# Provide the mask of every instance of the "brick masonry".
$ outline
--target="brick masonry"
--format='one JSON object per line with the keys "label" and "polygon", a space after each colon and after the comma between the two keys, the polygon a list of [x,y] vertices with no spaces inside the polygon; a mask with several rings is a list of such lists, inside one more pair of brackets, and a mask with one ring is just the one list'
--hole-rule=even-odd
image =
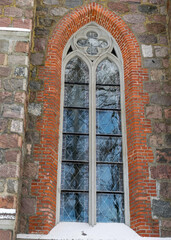
{"label": "brick masonry", "polygon": [[[11,42],[7,39],[0,40],[0,69],[1,83],[0,98],[3,102],[1,109],[0,128],[3,138],[0,158],[4,166],[11,164],[17,165],[21,150],[21,139],[25,131],[26,143],[24,161],[20,215],[20,223],[17,231],[24,233],[48,233],[55,224],[56,196],[56,186],[59,118],[61,58],[63,49],[68,39],[77,29],[91,20],[97,22],[109,31],[117,41],[123,54],[126,74],[131,67],[129,74],[130,79],[125,81],[126,93],[126,110],[128,142],[129,175],[130,183],[131,227],[142,236],[158,236],[160,231],[162,237],[171,237],[170,227],[171,217],[165,214],[170,208],[171,198],[170,153],[169,149],[171,144],[169,133],[171,129],[170,123],[171,113],[170,81],[171,75],[170,71],[171,21],[171,5],[169,0],[73,0],[36,0],[33,7],[33,0],[0,0],[0,26],[5,26],[31,28],[32,17],[34,12],[34,25],[32,39],[32,46],[30,54],[30,61],[28,91],[27,97],[28,101],[28,108],[26,124],[23,120],[24,112],[23,107],[26,100],[27,78],[27,54],[29,50],[29,41],[17,40],[11,51]],[[2,177],[0,181],[1,196],[9,195],[12,197],[17,195],[15,191],[18,180]],[[125,53],[118,35],[122,36],[129,51]],[[84,6],[82,15],[75,9]],[[15,169],[8,170],[8,174],[16,175]],[[114,30],[114,23],[110,25],[114,18],[116,22],[116,30]],[[16,65],[11,67],[11,63],[15,61]],[[92,2],[91,8],[85,7]],[[7,134],[12,134],[10,141]],[[156,211],[163,206],[163,211]],[[132,56],[133,51],[137,57]],[[54,53],[58,53],[55,59]],[[51,87],[52,92],[47,91]],[[12,209],[14,203],[10,203]],[[85,19],[82,23],[80,19]],[[156,188],[156,184],[161,187]],[[125,79],[129,76],[125,75]]]}

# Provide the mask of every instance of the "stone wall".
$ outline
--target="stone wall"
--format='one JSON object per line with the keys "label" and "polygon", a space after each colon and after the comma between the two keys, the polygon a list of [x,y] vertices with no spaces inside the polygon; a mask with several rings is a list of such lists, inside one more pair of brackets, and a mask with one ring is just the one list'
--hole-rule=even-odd
{"label": "stone wall", "polygon": [[33,11],[33,0],[0,0],[0,239],[8,240],[15,239],[17,224],[19,216],[18,215],[18,209],[20,204],[21,186],[21,178],[23,166],[24,153],[25,125],[26,100],[27,84],[28,84],[29,56]]}
{"label": "stone wall", "polygon": [[[29,217],[35,212],[36,206],[36,184],[33,180],[37,178],[37,162],[33,163],[33,161],[37,156],[34,150],[40,141],[39,127],[42,111],[41,92],[43,88],[43,81],[38,74],[45,61],[47,44],[50,37],[57,23],[67,14],[79,6],[83,6],[91,2],[96,2],[113,11],[122,18],[134,33],[139,43],[141,50],[143,62],[143,66],[148,69],[149,77],[148,81],[144,81],[144,91],[148,96],[149,101],[147,105],[142,107],[144,110],[146,119],[150,121],[151,132],[145,133],[148,146],[153,152],[154,161],[148,165],[150,174],[147,178],[156,180],[157,187],[154,191],[155,198],[151,199],[152,205],[152,215],[154,219],[159,219],[161,228],[160,231],[161,236],[171,236],[170,230],[171,218],[169,214],[171,207],[170,184],[171,184],[170,165],[170,126],[170,107],[171,103],[170,92],[170,85],[169,81],[170,77],[169,66],[169,39],[167,23],[168,19],[167,15],[170,11],[167,12],[167,5],[169,1],[165,0],[101,0],[97,1],[85,0],[36,0],[35,3],[36,4],[35,23],[32,41],[29,88],[29,113],[27,117],[26,142],[27,142],[26,169],[27,174],[24,175],[23,188],[23,206],[30,206],[24,208],[21,213],[22,217],[19,232],[23,232],[28,233],[29,227]],[[32,168],[34,169],[33,174],[28,170]],[[33,203],[29,203],[31,197]]]}

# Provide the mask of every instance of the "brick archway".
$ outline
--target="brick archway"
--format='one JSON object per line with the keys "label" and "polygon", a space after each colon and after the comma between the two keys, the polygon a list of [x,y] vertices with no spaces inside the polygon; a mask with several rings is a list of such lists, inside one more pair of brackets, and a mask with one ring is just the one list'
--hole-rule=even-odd
{"label": "brick archway", "polygon": [[46,234],[55,226],[56,197],[58,150],[59,128],[60,111],[61,73],[62,54],[65,46],[70,38],[79,28],[92,21],[97,23],[108,31],[114,38],[118,44],[122,53],[124,64],[125,94],[126,119],[127,131],[128,157],[130,202],[131,226],[135,231],[143,236],[158,236],[158,221],[152,219],[151,212],[151,197],[156,196],[156,182],[149,179],[149,173],[148,164],[153,161],[153,155],[152,151],[147,145],[146,140],[147,134],[151,132],[150,120],[145,119],[144,109],[144,105],[148,103],[149,99],[147,93],[143,93],[143,81],[148,81],[148,74],[146,69],[142,68],[140,49],[137,41],[135,37],[123,20],[113,12],[95,3],[91,3],[83,7],[80,7],[64,17],[56,26],[49,40],[46,58],[45,65],[39,69],[39,78],[44,81],[44,91],[38,93],[38,99],[43,105],[43,114],[42,118],[37,125],[37,130],[40,131],[41,137],[40,143],[35,145],[34,152],[34,160],[39,162],[39,174],[38,179],[32,182],[32,195],[36,197],[37,203],[36,215],[29,218],[29,233],[37,233]]}

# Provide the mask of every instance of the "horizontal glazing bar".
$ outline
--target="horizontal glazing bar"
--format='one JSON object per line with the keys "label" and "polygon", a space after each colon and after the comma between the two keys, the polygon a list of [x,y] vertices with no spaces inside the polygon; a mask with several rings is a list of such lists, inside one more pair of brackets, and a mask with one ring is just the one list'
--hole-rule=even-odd
{"label": "horizontal glazing bar", "polygon": [[71,85],[69,84],[74,85],[72,84],[77,85],[89,85],[89,83],[85,83],[73,82],[65,82],[65,84]]}
{"label": "horizontal glazing bar", "polygon": [[68,190],[64,189],[66,190],[61,190],[61,192],[66,192],[79,193],[88,193],[90,191],[82,190],[74,190],[76,189],[72,190],[70,190],[72,189]]}
{"label": "horizontal glazing bar", "polygon": [[[88,164],[90,162],[86,161],[82,160],[84,161],[77,160],[79,161],[75,160],[62,160],[62,162],[66,163],[70,163],[83,164]],[[100,162],[99,161],[99,163],[100,163]]]}
{"label": "horizontal glazing bar", "polygon": [[122,137],[122,135],[120,134],[96,134],[96,136],[100,136],[109,137]]}
{"label": "horizontal glazing bar", "polygon": [[90,134],[86,133],[75,133],[67,132],[63,132],[64,135],[73,135],[84,136],[88,136]]}
{"label": "horizontal glazing bar", "polygon": [[123,162],[104,162],[98,161],[95,163],[100,164],[105,164],[118,165],[123,165]]}
{"label": "horizontal glazing bar", "polygon": [[96,191],[98,195],[99,194],[124,194],[124,192],[122,191]]}

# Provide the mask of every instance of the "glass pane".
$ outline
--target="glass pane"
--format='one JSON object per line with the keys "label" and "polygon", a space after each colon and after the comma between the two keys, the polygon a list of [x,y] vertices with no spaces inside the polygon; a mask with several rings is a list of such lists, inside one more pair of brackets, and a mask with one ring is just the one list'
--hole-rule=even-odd
{"label": "glass pane", "polygon": [[106,59],[99,63],[99,64],[96,71],[97,78],[96,81],[97,84],[120,84],[119,73],[119,72],[118,68],[116,64],[107,59]]}
{"label": "glass pane", "polygon": [[89,157],[89,151],[88,136],[83,136],[73,135],[75,136],[67,135],[63,135],[63,148],[62,159],[65,160],[75,160],[88,161]]}
{"label": "glass pane", "polygon": [[60,221],[71,222],[88,222],[88,193],[61,193],[61,207],[60,214],[61,212]]}
{"label": "glass pane", "polygon": [[114,222],[123,223],[124,221],[124,198],[122,194],[97,194],[97,222]]}
{"label": "glass pane", "polygon": [[88,165],[86,164],[69,164],[63,163],[62,165],[62,169],[61,186],[62,190],[88,190]]}
{"label": "glass pane", "polygon": [[122,165],[104,164],[97,164],[97,169],[96,167],[97,175],[97,180],[96,178],[97,186],[97,191],[123,191],[123,167]]}
{"label": "glass pane", "polygon": [[89,70],[85,62],[83,62],[80,58],[76,57],[75,57],[71,59],[66,66],[65,73],[65,82],[80,83],[88,83],[89,81]]}
{"label": "glass pane", "polygon": [[77,85],[65,84],[64,101],[64,106],[71,107],[88,107],[89,98],[88,91],[88,86]]}
{"label": "glass pane", "polygon": [[89,114],[87,110],[69,109],[65,109],[64,112],[63,129],[64,132],[77,133],[88,133],[88,132]]}
{"label": "glass pane", "polygon": [[98,134],[121,134],[121,121],[120,112],[114,111],[97,111],[96,114],[96,121],[97,127],[96,125],[97,133]]}
{"label": "glass pane", "polygon": [[120,109],[120,87],[102,86],[97,86],[96,93],[96,106],[97,108],[101,108],[106,109],[104,108],[113,109]]}
{"label": "glass pane", "polygon": [[96,161],[111,162],[122,162],[122,140],[121,138],[111,137],[107,137],[97,136],[96,139]]}

